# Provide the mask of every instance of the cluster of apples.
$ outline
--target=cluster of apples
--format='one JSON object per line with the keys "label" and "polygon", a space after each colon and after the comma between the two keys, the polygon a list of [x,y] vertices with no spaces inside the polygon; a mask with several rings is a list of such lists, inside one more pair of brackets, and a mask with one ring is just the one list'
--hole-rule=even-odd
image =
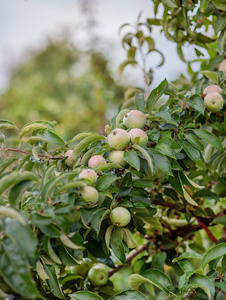
{"label": "cluster of apples", "polygon": [[[144,130],[141,129],[145,126],[147,120],[145,115],[143,112],[136,110],[131,110],[124,115],[122,122],[120,126],[126,129],[118,128],[111,131],[108,135],[106,139],[109,145],[112,149],[108,157],[109,162],[117,164],[124,168],[127,163],[123,158],[125,148],[131,143],[136,144],[143,146],[147,145],[148,141],[148,137]],[[79,175],[78,174],[79,179],[87,179],[87,186],[82,187],[80,191],[82,199],[86,202],[88,207],[95,205],[99,200],[99,194],[95,187],[95,183],[97,182],[98,176],[94,168],[107,163],[106,159],[101,155],[93,155],[88,162],[88,168],[82,170]],[[123,227],[127,225],[130,221],[131,217],[130,212],[126,208],[122,207],[116,207],[111,211],[110,215],[110,219],[113,225],[119,227]],[[65,161],[68,166],[73,166],[74,162],[72,154],[73,150],[68,150],[64,155],[68,157]]]}
{"label": "cluster of apples", "polygon": [[220,111],[223,108],[224,102],[222,95],[222,89],[217,85],[210,85],[204,89],[203,94],[205,95],[204,102],[205,107],[208,111],[213,112],[215,113]]}
{"label": "cluster of apples", "polygon": [[109,276],[108,277],[108,272],[105,266],[106,265],[100,264],[102,263],[93,264],[93,262],[88,258],[84,258],[81,263],[81,264],[76,266],[70,267],[67,271],[67,273],[75,274],[84,278],[87,277],[92,286],[96,287],[105,285],[107,283]]}

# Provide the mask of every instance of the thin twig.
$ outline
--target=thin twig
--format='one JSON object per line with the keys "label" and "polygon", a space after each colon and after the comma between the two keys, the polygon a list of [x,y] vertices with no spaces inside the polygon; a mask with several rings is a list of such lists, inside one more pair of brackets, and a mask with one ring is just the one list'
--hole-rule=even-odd
{"label": "thin twig", "polygon": [[[28,154],[29,154],[29,155],[33,153],[25,151],[24,151],[20,149],[4,148],[6,147],[2,148],[2,150],[7,151],[11,151],[19,153]],[[65,157],[55,157],[48,155],[42,154],[38,154],[39,158],[40,157],[51,159],[62,159]]]}
{"label": "thin twig", "polygon": [[199,223],[205,231],[211,240],[216,244],[218,241],[217,239],[209,229],[207,225],[201,220],[197,218],[197,219]]}

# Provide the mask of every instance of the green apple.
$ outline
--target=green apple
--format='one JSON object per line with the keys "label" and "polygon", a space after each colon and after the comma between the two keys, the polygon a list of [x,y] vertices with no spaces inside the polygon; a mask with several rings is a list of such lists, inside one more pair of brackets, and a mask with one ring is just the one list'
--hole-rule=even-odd
{"label": "green apple", "polygon": [[118,128],[117,128],[110,132],[110,133],[107,138],[110,146],[111,147],[118,150],[121,150],[126,148],[130,142],[130,138],[128,133],[126,130]]}
{"label": "green apple", "polygon": [[110,214],[110,219],[112,223],[113,224],[118,227],[123,227],[127,225],[130,222],[131,216],[130,212],[125,208],[123,207],[117,207],[113,209]]}
{"label": "green apple", "polygon": [[88,202],[89,204],[89,205],[97,203],[98,199],[99,199],[99,195],[97,190],[94,187],[88,186],[81,188],[81,195],[84,201]]}
{"label": "green apple", "polygon": [[123,119],[123,123],[126,127],[130,129],[135,128],[143,128],[146,123],[146,118],[144,113],[140,111],[136,110],[132,110],[126,114]]}
{"label": "green apple", "polygon": [[210,85],[208,86],[204,89],[203,94],[208,94],[214,92],[219,92],[217,93],[222,94],[222,89],[217,85]]}
{"label": "green apple", "polygon": [[98,177],[95,171],[91,169],[85,169],[79,174],[79,178],[81,179],[85,179],[89,180],[91,184],[94,184],[97,180]]}
{"label": "green apple", "polygon": [[74,160],[72,155],[73,151],[74,150],[69,150],[65,152],[64,156],[67,157],[65,161],[66,165],[70,167],[72,167],[74,163]]}
{"label": "green apple", "polygon": [[108,274],[107,270],[103,267],[99,265],[95,265],[89,270],[88,274],[88,278],[90,282],[93,286],[102,286],[106,284],[108,280]]}
{"label": "green apple", "polygon": [[88,272],[92,265],[92,261],[88,258],[84,258],[80,265],[78,265],[70,267],[70,272],[71,274],[75,274],[80,276],[85,277],[87,276]]}
{"label": "green apple", "polygon": [[207,94],[204,99],[204,104],[207,110],[215,113],[220,111],[223,107],[224,101],[222,96],[217,92],[211,92]]}
{"label": "green apple", "polygon": [[112,151],[109,156],[109,161],[113,163],[117,164],[123,167],[128,163],[123,159],[124,151],[118,150],[114,150],[116,151]]}
{"label": "green apple", "polygon": [[88,162],[88,166],[91,168],[93,168],[103,164],[106,164],[107,163],[104,157],[100,155],[95,155],[91,157]]}
{"label": "green apple", "polygon": [[147,145],[148,141],[148,137],[146,133],[141,129],[137,128],[134,128],[129,131],[129,133],[130,137],[133,144],[137,144],[143,146]]}

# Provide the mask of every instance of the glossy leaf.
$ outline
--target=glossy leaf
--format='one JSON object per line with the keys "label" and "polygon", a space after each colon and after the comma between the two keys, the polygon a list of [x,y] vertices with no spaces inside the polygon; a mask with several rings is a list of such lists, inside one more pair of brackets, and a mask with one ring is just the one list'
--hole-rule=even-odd
{"label": "glossy leaf", "polygon": [[201,139],[210,144],[218,150],[221,151],[223,151],[223,148],[222,143],[219,138],[218,138],[212,133],[203,129],[197,129],[193,131],[195,132],[195,134],[201,138]]}
{"label": "glossy leaf", "polygon": [[70,299],[75,300],[89,300],[87,299],[92,300],[104,300],[103,298],[96,294],[92,292],[88,291],[79,291],[75,293],[69,295]]}
{"label": "glossy leaf", "polygon": [[56,272],[54,266],[46,264],[43,267],[45,271],[49,278],[49,279],[45,280],[48,282],[50,289],[52,293],[52,294],[61,299],[65,299],[64,295],[61,289],[58,278],[57,277]]}
{"label": "glossy leaf", "polygon": [[207,251],[203,258],[202,265],[204,269],[205,267],[205,266],[213,260],[223,256],[226,255],[226,243],[222,243],[213,247]]}
{"label": "glossy leaf", "polygon": [[147,110],[149,113],[153,113],[152,112],[154,105],[158,99],[162,96],[167,89],[168,87],[168,83],[166,79],[164,79],[160,84],[158,87],[153,90],[152,91],[150,95],[147,100]]}
{"label": "glossy leaf", "polygon": [[188,286],[187,285],[186,289],[193,287],[201,288],[208,296],[208,299],[212,300],[214,299],[215,291],[215,286],[213,282],[207,277],[200,274],[195,274],[190,277],[190,278]]}
{"label": "glossy leaf", "polygon": [[146,300],[145,296],[140,292],[139,291],[135,291],[127,290],[128,291],[124,291],[119,293],[115,295],[108,299],[111,300]]}
{"label": "glossy leaf", "polygon": [[[140,167],[140,162],[139,157],[138,157],[136,152],[133,150],[128,150],[130,151],[125,151],[123,157],[124,160],[133,167],[137,170],[139,171]],[[136,148],[137,148],[137,144],[136,146],[133,147]]]}
{"label": "glossy leaf", "polygon": [[102,191],[107,189],[112,183],[119,179],[116,175],[112,174],[106,174],[102,176],[98,179],[98,180],[95,186],[95,187],[98,191]]}

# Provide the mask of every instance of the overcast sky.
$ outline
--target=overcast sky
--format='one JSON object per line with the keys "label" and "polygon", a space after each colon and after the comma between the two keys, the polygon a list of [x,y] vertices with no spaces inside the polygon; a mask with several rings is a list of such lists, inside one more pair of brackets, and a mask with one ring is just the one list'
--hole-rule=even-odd
{"label": "overcast sky", "polygon": [[[69,28],[76,42],[81,45],[86,45],[86,32],[81,28],[82,21],[81,12],[78,8],[78,0],[0,0],[0,90],[4,89],[8,81],[8,71],[9,67],[25,58],[27,53],[32,49],[39,48],[44,45],[48,37],[56,37],[64,28]],[[100,38],[108,43],[107,53],[110,57],[112,69],[115,71],[118,65],[125,59],[126,55],[122,48],[118,30],[123,23],[135,23],[139,12],[142,11],[142,21],[149,17],[153,17],[152,12],[152,0],[95,0],[95,5],[94,9],[97,22],[96,32]],[[165,77],[169,80],[173,80],[177,78],[179,74],[186,71],[186,66],[178,57],[176,53],[176,45],[166,40],[162,34],[155,30],[154,37],[157,48],[161,50],[165,55],[166,61],[164,65],[156,71],[152,87],[153,88],[161,82]],[[128,77],[132,83],[133,82],[142,84],[142,79],[133,69],[128,69],[124,77]],[[150,59],[150,66],[155,66],[159,59],[157,55],[153,55]],[[192,57],[193,54],[187,51],[187,55]]]}

